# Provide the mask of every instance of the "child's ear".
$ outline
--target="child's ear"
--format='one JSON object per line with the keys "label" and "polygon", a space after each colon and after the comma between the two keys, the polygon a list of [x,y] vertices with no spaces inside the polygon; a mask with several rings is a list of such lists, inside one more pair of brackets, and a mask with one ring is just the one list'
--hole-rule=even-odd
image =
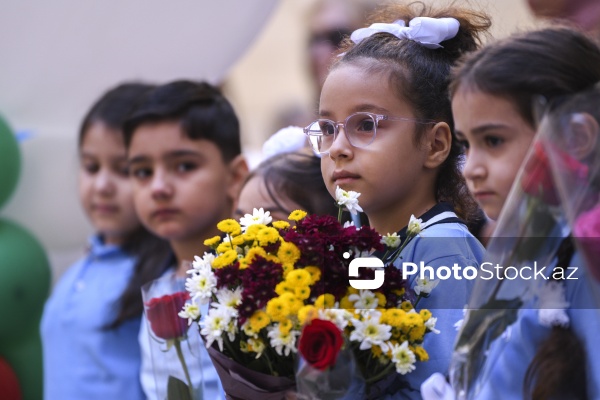
{"label": "child's ear", "polygon": [[434,169],[441,165],[447,158],[450,152],[452,143],[452,136],[450,128],[448,124],[444,122],[437,122],[426,135],[426,146],[427,152],[424,167]]}
{"label": "child's ear", "polygon": [[577,159],[582,160],[586,158],[591,152],[595,151],[599,132],[599,127],[598,123],[594,117],[587,113],[576,113],[571,116],[570,124],[570,133],[567,145],[571,154],[573,154]]}
{"label": "child's ear", "polygon": [[249,169],[246,160],[243,155],[240,154],[230,161],[228,165],[229,173],[229,177],[227,185],[227,192],[228,196],[234,204],[237,204],[238,197],[245,182],[247,176],[249,172]]}

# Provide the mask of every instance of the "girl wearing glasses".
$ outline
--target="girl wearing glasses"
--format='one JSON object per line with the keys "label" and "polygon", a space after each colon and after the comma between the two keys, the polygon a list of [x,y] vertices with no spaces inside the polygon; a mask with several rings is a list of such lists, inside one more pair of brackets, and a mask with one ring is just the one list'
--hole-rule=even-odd
{"label": "girl wearing glasses", "polygon": [[[452,7],[436,10],[420,3],[408,5],[391,5],[381,10],[371,18],[375,23],[369,27],[354,31],[325,80],[320,98],[319,119],[304,129],[314,150],[322,154],[321,170],[328,190],[333,195],[337,187],[361,193],[360,204],[368,217],[370,226],[382,234],[397,232],[404,238],[411,215],[421,219],[425,229],[404,248],[394,264],[399,268],[405,262],[422,263],[438,271],[454,265],[478,267],[484,248],[469,232],[465,223],[478,214],[477,206],[469,193],[460,171],[461,150],[453,136],[453,123],[448,92],[449,70],[461,54],[478,49],[479,35],[491,25],[488,16],[477,12]],[[420,398],[419,389],[421,382],[435,371],[446,371],[450,361],[456,331],[453,326],[462,316],[462,310],[469,297],[472,281],[457,276],[441,279],[429,296],[420,300],[419,307],[427,308],[438,318],[436,327],[442,333],[426,336],[423,346],[429,354],[429,361],[417,364],[416,370],[406,375],[397,374],[397,382],[389,386],[387,394],[411,398]],[[405,276],[413,289],[417,284],[418,275]]]}

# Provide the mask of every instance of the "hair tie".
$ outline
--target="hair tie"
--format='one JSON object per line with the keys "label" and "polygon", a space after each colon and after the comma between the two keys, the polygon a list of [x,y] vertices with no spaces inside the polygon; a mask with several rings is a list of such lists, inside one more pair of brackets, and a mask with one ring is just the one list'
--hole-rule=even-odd
{"label": "hair tie", "polygon": [[398,20],[392,23],[375,23],[366,28],[361,28],[354,31],[351,35],[350,39],[356,44],[368,37],[376,33],[389,33],[400,39],[407,39],[415,41],[427,48],[433,49],[442,48],[440,43],[456,36],[460,25],[458,20],[454,18],[440,18],[418,17],[410,20],[408,28],[403,20]]}

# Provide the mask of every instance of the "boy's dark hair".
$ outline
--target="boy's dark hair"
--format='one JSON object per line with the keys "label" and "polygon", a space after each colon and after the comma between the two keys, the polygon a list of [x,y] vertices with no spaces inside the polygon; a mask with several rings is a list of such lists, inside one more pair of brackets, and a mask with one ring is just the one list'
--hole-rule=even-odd
{"label": "boy's dark hair", "polygon": [[[449,156],[440,167],[436,183],[436,200],[450,202],[460,217],[468,222],[478,215],[478,207],[468,190],[461,169],[461,148],[454,136],[454,127],[448,90],[450,69],[460,56],[467,52],[476,50],[481,42],[480,35],[490,27],[491,23],[486,14],[452,6],[436,9],[421,2],[415,2],[407,5],[394,4],[383,7],[369,18],[370,22],[391,23],[397,20],[403,20],[407,25],[415,17],[445,18],[449,17],[458,19],[460,26],[456,36],[440,43],[444,48],[430,49],[412,40],[400,39],[390,33],[376,33],[355,45],[348,39],[340,51],[343,55],[332,67],[349,63],[361,65],[371,72],[387,74],[390,86],[400,98],[411,104],[417,119],[446,122],[450,127],[453,138]],[[417,126],[416,140],[417,144],[426,131],[424,127]]]}
{"label": "boy's dark hair", "polygon": [[[136,256],[136,264],[132,275],[125,289],[118,300],[117,316],[104,328],[109,329],[116,328],[129,319],[142,316],[143,310],[143,303],[140,291],[143,284],[161,276],[165,268],[164,262],[170,253],[170,246],[167,242],[151,233],[141,225],[127,238],[121,247],[123,251]],[[155,87],[151,85],[142,83],[124,83],[109,90],[93,105],[84,118],[81,125],[78,138],[79,148],[85,139],[85,135],[92,124],[100,122],[117,133],[122,135],[122,128],[125,121],[140,99],[149,91]]]}
{"label": "boy's dark hair", "polygon": [[142,124],[169,121],[180,122],[183,133],[190,139],[203,139],[210,140],[218,146],[225,161],[230,161],[241,153],[241,146],[239,122],[233,107],[217,88],[205,82],[197,82],[182,80],[159,86],[148,94],[126,122],[124,127],[125,143],[128,148],[136,129]]}

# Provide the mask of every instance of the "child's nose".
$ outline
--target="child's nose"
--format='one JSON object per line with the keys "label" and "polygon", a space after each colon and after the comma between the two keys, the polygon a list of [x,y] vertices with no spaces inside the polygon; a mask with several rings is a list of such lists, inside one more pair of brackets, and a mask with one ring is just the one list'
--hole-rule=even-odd
{"label": "child's nose", "polygon": [[99,171],[94,182],[94,186],[97,191],[101,193],[106,195],[114,193],[115,187],[112,174],[104,169]]}
{"label": "child's nose", "polygon": [[346,128],[340,124],[338,127],[338,132],[329,150],[329,156],[334,160],[339,157],[350,157],[352,149],[351,151],[352,146],[348,140],[346,133]]}
{"label": "child's nose", "polygon": [[486,170],[485,165],[483,161],[477,152],[471,151],[465,162],[463,169],[463,174],[467,180],[480,180],[486,177]]}
{"label": "child's nose", "polygon": [[173,187],[168,175],[168,174],[160,170],[158,170],[154,173],[151,185],[152,196],[156,198],[163,198],[172,196],[173,192]]}

